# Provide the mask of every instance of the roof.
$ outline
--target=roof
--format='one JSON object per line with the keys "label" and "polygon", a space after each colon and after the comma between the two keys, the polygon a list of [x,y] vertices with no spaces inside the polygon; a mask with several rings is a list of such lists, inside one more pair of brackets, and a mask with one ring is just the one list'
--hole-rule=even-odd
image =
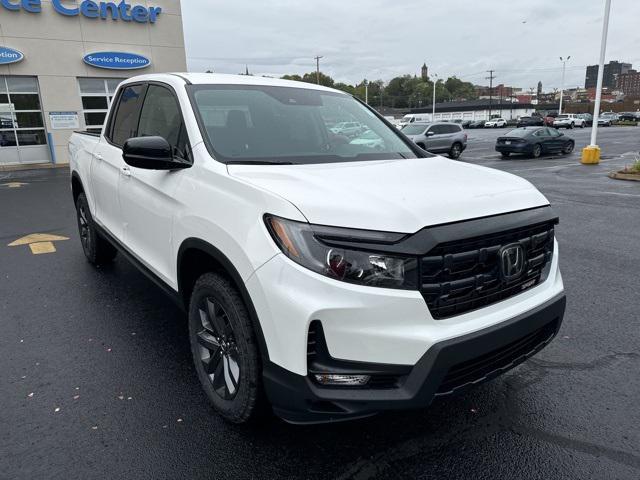
{"label": "roof", "polygon": [[214,84],[225,85],[248,85],[269,86],[299,88],[336,92],[344,94],[342,91],[314,84],[299,81],[287,80],[257,76],[210,73],[176,73],[156,74],[147,74],[127,79],[127,83],[138,81],[165,80],[169,77],[173,80],[180,77],[196,85]]}

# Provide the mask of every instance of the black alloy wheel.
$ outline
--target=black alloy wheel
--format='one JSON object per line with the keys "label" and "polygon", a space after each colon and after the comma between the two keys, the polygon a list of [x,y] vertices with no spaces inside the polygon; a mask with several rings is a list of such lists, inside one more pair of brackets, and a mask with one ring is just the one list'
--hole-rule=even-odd
{"label": "black alloy wheel", "polygon": [[241,376],[238,350],[233,329],[229,321],[229,316],[223,307],[213,297],[204,297],[198,307],[198,314],[200,318],[200,330],[196,333],[199,346],[199,355],[202,366],[212,385],[214,391],[221,399],[230,400],[236,396]]}
{"label": "black alloy wheel", "polygon": [[245,423],[259,418],[267,411],[262,384],[262,370],[259,349],[251,318],[241,295],[230,279],[220,273],[205,273],[196,281],[191,296],[189,310],[189,331],[191,348],[196,372],[210,403],[223,418],[234,423]]}
{"label": "black alloy wheel", "polygon": [[460,156],[462,152],[462,148],[460,144],[461,143],[455,142],[452,146],[449,153],[449,157],[452,159],[458,159]]}
{"label": "black alloy wheel", "polygon": [[103,265],[112,261],[117,254],[117,250],[105,239],[98,232],[94,224],[85,194],[81,192],[76,201],[76,209],[78,230],[84,254],[89,262],[95,265]]}
{"label": "black alloy wheel", "polygon": [[568,155],[572,153],[575,147],[575,145],[573,141],[569,142],[568,142],[563,149],[563,153]]}
{"label": "black alloy wheel", "polygon": [[540,144],[535,144],[533,147],[532,154],[533,158],[538,158],[541,156],[542,152],[542,148]]}

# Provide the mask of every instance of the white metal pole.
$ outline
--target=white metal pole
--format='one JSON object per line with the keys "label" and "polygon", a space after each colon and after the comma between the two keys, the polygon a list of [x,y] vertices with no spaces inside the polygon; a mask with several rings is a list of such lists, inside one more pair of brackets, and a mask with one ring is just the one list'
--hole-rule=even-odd
{"label": "white metal pole", "polygon": [[565,85],[566,61],[567,62],[570,57],[568,57],[565,61],[561,56],[560,59],[563,63],[562,78],[561,90],[560,95],[560,99],[559,110],[558,114],[560,115],[562,114],[563,102],[563,96]]}
{"label": "white metal pole", "polygon": [[368,81],[365,80],[365,103],[368,104]]}
{"label": "white metal pole", "polygon": [[604,66],[606,51],[611,4],[611,0],[606,0],[605,5],[604,21],[603,25],[600,56],[596,90],[596,95],[594,108],[593,121],[590,146],[596,147],[598,122],[601,102],[601,95],[604,71]]}
{"label": "white metal pole", "polygon": [[434,78],[433,83],[433,95],[432,114],[432,122],[435,122],[435,113],[436,95],[437,75],[433,74]]}

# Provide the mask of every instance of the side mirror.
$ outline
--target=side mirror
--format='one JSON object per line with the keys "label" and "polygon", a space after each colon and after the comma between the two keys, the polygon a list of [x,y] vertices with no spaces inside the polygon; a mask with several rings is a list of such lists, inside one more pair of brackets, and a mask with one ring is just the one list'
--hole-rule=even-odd
{"label": "side mirror", "polygon": [[183,160],[175,158],[171,147],[167,140],[158,136],[147,136],[145,137],[136,137],[128,139],[123,146],[123,159],[128,165],[139,168],[153,170],[171,170],[185,168],[189,168],[191,164]]}

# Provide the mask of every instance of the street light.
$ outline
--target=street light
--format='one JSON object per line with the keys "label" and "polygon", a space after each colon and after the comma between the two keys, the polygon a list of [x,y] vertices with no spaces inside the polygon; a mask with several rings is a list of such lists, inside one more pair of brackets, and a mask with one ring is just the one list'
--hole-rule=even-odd
{"label": "street light", "polygon": [[437,80],[438,76],[436,74],[432,74],[434,78],[433,83],[433,95],[432,114],[432,122],[435,122],[435,114],[436,94],[436,90]]}
{"label": "street light", "polygon": [[611,4],[611,0],[606,0],[602,33],[601,47],[599,63],[593,119],[590,145],[583,149],[582,154],[581,163],[586,164],[598,164],[600,160],[600,149],[596,143],[597,137],[597,131],[600,108],[604,69],[604,65],[608,32]]}
{"label": "street light", "polygon": [[569,56],[565,58],[567,59],[563,59],[563,57],[559,57],[561,62],[563,63],[562,78],[562,82],[560,96],[559,115],[563,114],[562,113],[563,101],[563,96],[565,84],[565,80],[566,64],[572,56]]}

